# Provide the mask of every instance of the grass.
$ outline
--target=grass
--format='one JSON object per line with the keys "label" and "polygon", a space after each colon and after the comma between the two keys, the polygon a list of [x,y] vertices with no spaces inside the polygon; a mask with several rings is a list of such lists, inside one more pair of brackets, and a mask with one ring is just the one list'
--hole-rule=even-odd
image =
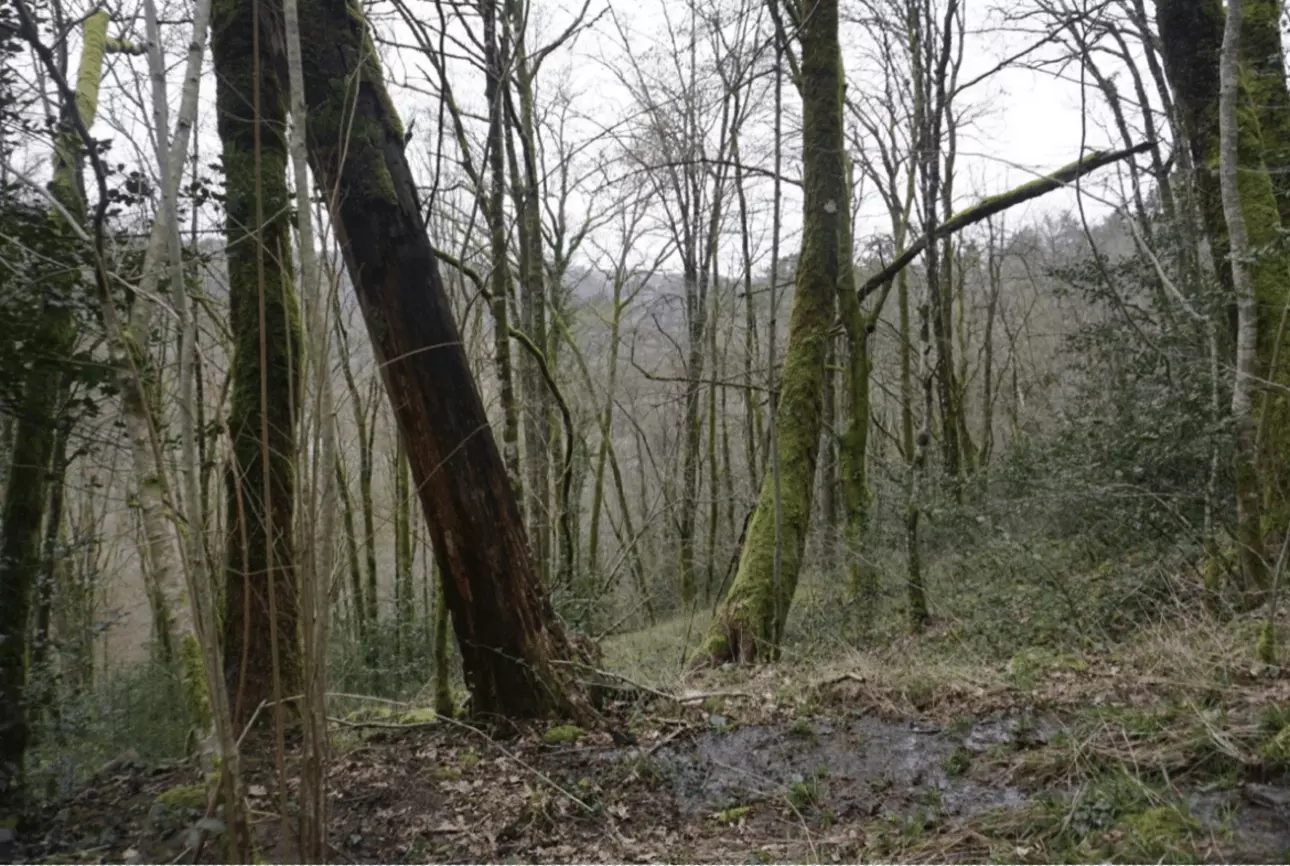
{"label": "grass", "polygon": [[[1232,851],[1231,817],[1194,816],[1184,791],[1232,797],[1243,777],[1290,784],[1290,679],[1254,658],[1266,612],[1214,613],[1201,602],[1194,573],[1181,561],[1168,563],[1127,560],[1113,565],[1071,559],[1062,571],[1062,544],[1027,548],[1027,562],[1045,576],[1005,598],[1025,562],[1001,562],[1000,554],[939,559],[929,567],[929,594],[935,606],[933,626],[917,637],[906,632],[895,566],[888,562],[886,593],[867,639],[855,634],[836,578],[804,573],[778,664],[682,675],[681,646],[696,644],[707,617],[673,617],[652,628],[606,640],[606,666],[636,680],[671,690],[724,691],[722,714],[740,718],[771,694],[786,736],[810,740],[809,716],[859,713],[940,722],[946,735],[965,738],[979,718],[1020,714],[1033,728],[979,755],[956,747],[940,765],[950,779],[971,771],[974,781],[1008,778],[1028,792],[1025,804],[960,819],[944,818],[934,804],[910,818],[869,820],[862,831],[862,860],[1001,860],[1011,862],[1199,862]],[[783,797],[798,812],[818,808],[820,784],[813,778],[787,786]],[[892,796],[887,779],[870,779],[873,796]],[[1290,618],[1283,607],[1277,630],[1290,634]],[[1126,600],[1126,610],[1115,613],[1113,599]]]}

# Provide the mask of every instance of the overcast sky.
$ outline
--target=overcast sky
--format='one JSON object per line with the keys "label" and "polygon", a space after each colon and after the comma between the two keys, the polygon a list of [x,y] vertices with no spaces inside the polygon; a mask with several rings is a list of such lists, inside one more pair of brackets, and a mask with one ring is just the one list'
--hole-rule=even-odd
{"label": "overcast sky", "polygon": [[[1082,114],[1078,67],[1065,70],[1070,80],[1026,69],[1010,68],[971,88],[961,99],[973,118],[960,132],[956,193],[960,207],[1068,163],[1079,155],[1082,135],[1088,147],[1120,146],[1108,133],[1101,97],[1091,85],[1087,89],[1088,111]],[[617,25],[627,33],[633,54],[643,56],[651,49],[665,53],[664,21],[686,21],[686,4],[680,0],[591,0],[588,16],[599,20],[573,43],[549,60],[539,82],[539,100],[547,98],[560,86],[574,94],[570,136],[590,138],[620,123],[632,110],[630,97],[614,78],[612,64],[622,62],[623,48]],[[438,82],[424,58],[386,44],[382,47],[396,103],[406,118],[415,117],[414,161],[423,168],[436,139]],[[113,160],[130,164],[151,148],[141,121],[137,87],[129,70],[146,71],[143,58],[113,57],[103,89],[104,108],[94,132],[114,138]],[[962,80],[972,79],[1035,40],[1005,26],[993,0],[964,0],[968,31]],[[863,40],[853,25],[844,31],[843,47],[850,94],[879,86],[865,69]],[[570,0],[536,0],[533,15],[540,41],[566,28],[581,5]],[[463,107],[482,114],[484,78],[478,69],[461,60],[449,64],[455,94]],[[214,80],[208,58],[202,93],[203,119],[198,140],[203,164],[214,160],[220,148],[213,121]],[[882,203],[871,193],[861,197],[856,232],[858,249],[867,236],[889,230]],[[1067,191],[1054,193],[1007,215],[1013,227],[1043,214],[1073,208],[1076,196]],[[174,120],[187,24],[168,28],[172,115]],[[794,252],[801,202],[786,185],[784,206],[785,252]],[[383,38],[410,44],[410,33],[378,2],[374,18]],[[438,18],[430,0],[409,0],[428,23]],[[787,98],[785,128],[797,127],[799,109],[791,93]],[[1111,166],[1089,181],[1094,187],[1116,182],[1118,169]],[[770,138],[765,124],[746,133],[748,141]],[[796,143],[791,144],[786,174],[796,174]],[[1105,206],[1085,200],[1091,217],[1106,214]],[[575,196],[571,216],[577,219],[588,202]],[[594,159],[595,144],[581,155],[585,165]],[[1053,56],[1062,49],[1050,46],[1034,57]],[[1019,11],[1028,0],[1015,0],[1009,8]],[[749,153],[745,161],[769,163]],[[1109,74],[1118,72],[1104,59]],[[481,121],[474,128],[482,136]]]}

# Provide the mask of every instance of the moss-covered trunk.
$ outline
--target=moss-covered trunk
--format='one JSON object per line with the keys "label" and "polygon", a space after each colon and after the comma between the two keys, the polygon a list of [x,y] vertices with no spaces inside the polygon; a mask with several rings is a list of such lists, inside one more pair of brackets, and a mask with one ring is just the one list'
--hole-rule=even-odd
{"label": "moss-covered trunk", "polygon": [[1281,223],[1290,225],[1290,172],[1276,170],[1290,166],[1290,93],[1287,89],[1285,55],[1282,41],[1281,18],[1283,3],[1279,0],[1245,0],[1240,43],[1241,66],[1248,104],[1257,119],[1262,141],[1263,159],[1269,169]]}
{"label": "moss-covered trunk", "polygon": [[[1284,320],[1290,292],[1290,256],[1286,255],[1279,235],[1283,226],[1290,225],[1290,95],[1287,91],[1285,60],[1280,26],[1282,3],[1277,0],[1245,0],[1240,37],[1241,124],[1241,196],[1251,248],[1260,251],[1253,265],[1258,321],[1256,357],[1257,375],[1265,381],[1290,386],[1290,352]],[[1261,387],[1256,402],[1258,461],[1265,529],[1280,533],[1290,520],[1290,402],[1284,389]]]}
{"label": "moss-covered trunk", "polygon": [[[843,274],[838,284],[839,311],[847,339],[847,359],[845,379],[849,410],[841,439],[841,465],[844,520],[844,548],[851,594],[862,627],[871,621],[878,595],[877,572],[864,558],[863,541],[869,518],[870,493],[867,471],[867,450],[871,408],[870,381],[872,366],[869,343],[871,330],[881,309],[881,301],[871,315],[865,315],[856,296],[853,269],[848,255],[843,264]],[[849,252],[851,245],[849,223],[840,237],[843,250]]]}
{"label": "moss-covered trunk", "polygon": [[360,302],[401,435],[407,447],[414,485],[424,507],[460,649],[474,712],[520,717],[580,710],[576,689],[557,674],[551,660],[570,649],[535,570],[513,491],[478,392],[425,227],[415,185],[404,151],[404,131],[384,87],[383,77],[361,11],[344,0],[306,0],[300,10],[309,129],[310,161],[321,188],[338,192],[329,202],[333,223]]}
{"label": "moss-covered trunk", "polygon": [[779,580],[775,581],[775,486],[772,478],[765,478],[747,533],[736,576],[696,657],[696,662],[752,661],[771,657],[776,650],[795,591],[810,521],[822,418],[823,377],[841,265],[840,229],[847,200],[843,154],[843,77],[838,35],[838,0],[819,0],[801,27],[801,71],[804,201],[802,250],[797,268],[796,287],[776,418],[776,445],[780,471],[782,555]]}
{"label": "moss-covered trunk", "polygon": [[[1241,71],[1238,77],[1235,140],[1237,164],[1236,185],[1250,254],[1249,269],[1256,318],[1253,369],[1256,382],[1270,382],[1269,386],[1255,386],[1251,409],[1254,429],[1240,434],[1255,451],[1254,465],[1246,465],[1238,455],[1236,479],[1241,518],[1242,569],[1248,588],[1258,588],[1266,579],[1266,565],[1257,554],[1269,529],[1280,531],[1290,516],[1290,405],[1283,387],[1290,384],[1290,352],[1284,320],[1290,283],[1286,279],[1290,259],[1277,243],[1282,227],[1278,195],[1286,168],[1282,126],[1286,121],[1285,75],[1279,35],[1268,32],[1269,3],[1249,0],[1248,16],[1241,27]],[[1227,256],[1230,245],[1217,173],[1219,165],[1219,64],[1225,16],[1219,0],[1183,3],[1178,0],[1161,0],[1157,7],[1168,76],[1176,96],[1197,169],[1204,224],[1216,257],[1216,268],[1227,286],[1234,286],[1232,265]],[[1273,126],[1263,130],[1261,118]]]}
{"label": "moss-covered trunk", "polygon": [[212,53],[217,82],[217,113],[226,181],[225,200],[230,315],[233,351],[230,369],[229,431],[233,456],[226,475],[227,525],[223,635],[225,677],[235,726],[243,725],[261,702],[274,700],[276,678],[283,694],[296,694],[301,686],[293,525],[295,490],[294,466],[301,366],[301,336],[298,305],[293,284],[286,141],[287,80],[275,66],[275,46],[281,46],[282,9],[276,0],[216,0],[212,10]]}
{"label": "moss-covered trunk", "polygon": [[[73,276],[48,289],[33,345],[41,347],[41,358],[33,363],[22,386],[0,520],[0,827],[13,827],[23,809],[23,761],[29,737],[25,691],[28,671],[28,624],[33,593],[41,568],[41,522],[47,506],[51,478],[50,467],[57,436],[58,416],[67,387],[67,364],[75,346],[76,334],[71,295],[79,290]],[[70,217],[82,221],[86,218],[86,202],[80,176],[84,150],[71,113],[77,112],[86,129],[93,125],[110,16],[99,10],[85,20],[75,105],[63,105],[64,121],[55,142],[52,194]],[[61,216],[51,214],[51,231],[64,236],[70,250],[79,242]]]}

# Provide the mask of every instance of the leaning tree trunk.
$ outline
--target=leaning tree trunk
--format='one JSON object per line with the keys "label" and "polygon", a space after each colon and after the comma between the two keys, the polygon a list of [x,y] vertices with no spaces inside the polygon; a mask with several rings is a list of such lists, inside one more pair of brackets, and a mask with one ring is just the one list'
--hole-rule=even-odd
{"label": "leaning tree trunk", "polygon": [[475,712],[521,717],[576,711],[582,706],[575,688],[556,673],[552,660],[569,650],[531,558],[515,496],[480,398],[423,223],[421,207],[404,150],[405,133],[389,99],[365,20],[344,0],[313,0],[301,9],[311,165],[322,189],[336,191],[328,206],[363,311],[434,544]]}
{"label": "leaning tree trunk", "polygon": [[840,235],[842,211],[847,205],[843,151],[843,77],[838,35],[838,0],[819,0],[801,28],[802,59],[800,67],[803,108],[803,153],[804,197],[803,239],[776,420],[776,446],[780,470],[781,556],[779,579],[775,580],[775,486],[771,478],[765,479],[750,523],[734,581],[694,661],[698,663],[747,662],[771,657],[777,647],[796,587],[810,521],[821,427],[823,379],[841,260]]}
{"label": "leaning tree trunk", "polygon": [[275,686],[284,694],[297,694],[301,685],[293,538],[296,432],[301,376],[301,331],[291,265],[291,205],[286,180],[287,161],[286,114],[289,91],[286,77],[278,74],[269,43],[281,45],[282,8],[270,0],[223,0],[213,6],[212,52],[217,84],[217,110],[226,179],[227,262],[233,347],[229,420],[232,455],[226,478],[228,504],[223,631],[225,675],[235,726],[241,726],[262,702],[275,700]]}

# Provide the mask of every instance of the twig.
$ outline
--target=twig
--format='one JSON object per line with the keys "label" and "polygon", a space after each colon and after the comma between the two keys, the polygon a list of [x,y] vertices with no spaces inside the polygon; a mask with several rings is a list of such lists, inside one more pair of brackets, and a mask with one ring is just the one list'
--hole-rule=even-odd
{"label": "twig", "polygon": [[243,741],[250,731],[258,717],[259,713],[266,708],[275,706],[279,704],[289,703],[301,699],[304,695],[294,695],[294,696],[283,698],[277,701],[263,700],[256,708],[237,741],[237,747],[240,748]]}
{"label": "twig", "polygon": [[410,708],[414,705],[409,702],[389,699],[371,696],[344,693],[328,692],[327,698],[336,698],[382,703],[390,705]]}
{"label": "twig", "polygon": [[683,733],[693,729],[689,724],[680,727],[650,746],[643,754],[644,757],[650,757],[661,748],[677,738]]}
{"label": "twig", "polygon": [[470,725],[447,716],[438,716],[434,722],[410,723],[353,722],[333,717],[326,718],[329,722],[350,727],[396,728],[411,729],[428,727],[442,722],[468,731],[482,738],[511,760],[531,773],[539,779],[579,806],[589,814],[596,814],[591,806],[542,772],[499,743],[483,731]]}
{"label": "twig", "polygon": [[709,692],[689,693],[678,698],[678,703],[691,703],[700,701],[712,697],[735,697],[754,698],[757,696],[749,692],[737,691],[713,691]]}
{"label": "twig", "polygon": [[680,703],[681,699],[675,694],[663,691],[638,682],[620,674],[605,670],[599,669],[583,663],[571,660],[553,659],[551,664],[558,665],[565,665],[578,668],[585,671],[618,680],[630,686],[663,698],[670,701]]}

